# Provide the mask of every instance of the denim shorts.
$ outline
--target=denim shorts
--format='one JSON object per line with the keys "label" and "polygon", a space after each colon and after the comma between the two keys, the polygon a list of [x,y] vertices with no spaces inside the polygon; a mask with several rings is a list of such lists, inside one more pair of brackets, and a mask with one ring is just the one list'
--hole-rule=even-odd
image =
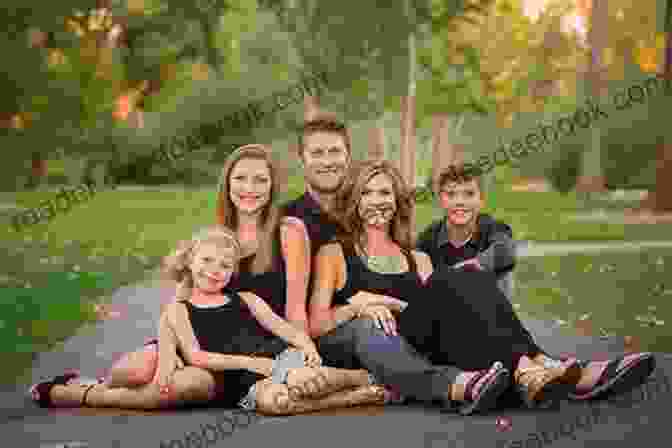
{"label": "denim shorts", "polygon": [[[288,372],[292,369],[306,367],[306,362],[304,353],[293,349],[287,349],[275,356],[273,363],[271,379],[274,384],[286,384]],[[256,409],[256,394],[257,390],[256,383],[249,388],[247,394],[237,403],[241,408],[250,411]]]}

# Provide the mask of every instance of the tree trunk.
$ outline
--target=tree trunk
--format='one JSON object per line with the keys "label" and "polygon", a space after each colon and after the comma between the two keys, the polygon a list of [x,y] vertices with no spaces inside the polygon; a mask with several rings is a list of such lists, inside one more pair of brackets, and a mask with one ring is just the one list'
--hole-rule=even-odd
{"label": "tree trunk", "polygon": [[309,121],[315,117],[319,112],[320,108],[319,97],[317,96],[305,96],[304,101],[304,121]]}
{"label": "tree trunk", "polygon": [[[450,142],[451,138],[458,136],[464,118],[463,116],[457,117],[453,122],[449,114],[441,113],[433,115],[432,162],[432,169],[431,173],[433,190],[437,192],[439,177],[443,169],[451,165],[458,165],[464,162],[464,147],[459,144]],[[450,132],[452,128],[456,132]],[[451,125],[455,122],[454,126]]]}
{"label": "tree trunk", "polygon": [[[657,160],[656,171],[655,190],[651,192],[645,205],[657,212],[661,213],[666,212],[672,212],[672,142],[665,141],[665,137],[662,137],[657,149]],[[672,22],[672,1],[668,0],[666,13],[667,23],[667,29],[665,58],[663,70],[664,76],[672,84]]]}
{"label": "tree trunk", "polygon": [[369,141],[368,156],[369,160],[386,160],[385,132],[382,119],[379,119],[374,126],[369,129]]}
{"label": "tree trunk", "polygon": [[[594,0],[583,2],[591,5],[583,5],[584,9],[591,12],[590,23],[587,39],[590,50],[590,63],[587,76],[592,96],[597,99],[604,90],[602,67],[602,56],[606,43],[608,12],[607,0]],[[577,180],[576,191],[586,193],[606,191],[606,184],[601,165],[601,130],[598,123],[591,130],[592,137],[588,148],[583,154],[583,161],[580,175]]]}

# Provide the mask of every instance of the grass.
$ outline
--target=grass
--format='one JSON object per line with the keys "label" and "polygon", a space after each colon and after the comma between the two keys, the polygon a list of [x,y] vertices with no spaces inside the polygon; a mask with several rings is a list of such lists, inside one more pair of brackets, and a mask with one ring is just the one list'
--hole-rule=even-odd
{"label": "grass", "polygon": [[[88,202],[74,206],[67,214],[57,216],[52,222],[39,224],[17,235],[9,227],[9,214],[0,215],[0,265],[4,267],[0,280],[0,306],[3,310],[0,332],[1,352],[11,353],[11,367],[0,372],[0,383],[14,378],[29,367],[34,353],[45,350],[71,335],[83,324],[96,318],[92,314],[93,304],[105,299],[118,287],[139,281],[149,276],[179,239],[188,237],[196,228],[214,223],[215,209],[215,189],[200,189],[170,190],[150,187],[139,191],[100,191]],[[591,209],[594,205],[571,194],[511,192],[508,188],[508,173],[498,174],[495,190],[488,193],[489,212],[512,225],[516,239],[528,239],[540,241],[654,239],[666,239],[664,226],[641,225],[625,227],[617,224],[570,221],[568,215]],[[54,196],[54,192],[35,191],[15,193],[0,193],[0,203],[13,202],[22,207],[31,207]],[[421,229],[441,215],[430,201],[416,205],[417,228]],[[304,190],[301,176],[293,175],[283,195],[283,200],[298,196]],[[530,307],[538,302],[544,305],[533,309],[543,311],[549,292],[543,289],[538,293],[528,293]],[[569,276],[573,262],[567,262],[568,277],[559,283],[574,288],[580,288],[581,283],[592,279]],[[525,272],[526,260],[520,267],[519,285],[523,285],[532,272]],[[647,283],[633,278],[632,283],[643,285]],[[551,263],[544,258],[541,264]]]}
{"label": "grass", "polygon": [[525,313],[543,319],[565,321],[570,329],[580,319],[589,319],[596,330],[603,329],[608,334],[637,337],[640,341],[642,350],[672,352],[672,333],[669,329],[672,324],[672,285],[670,274],[672,270],[672,249],[652,249],[645,252],[629,252],[589,255],[550,256],[529,258],[520,260],[516,272],[517,291],[515,301]]}

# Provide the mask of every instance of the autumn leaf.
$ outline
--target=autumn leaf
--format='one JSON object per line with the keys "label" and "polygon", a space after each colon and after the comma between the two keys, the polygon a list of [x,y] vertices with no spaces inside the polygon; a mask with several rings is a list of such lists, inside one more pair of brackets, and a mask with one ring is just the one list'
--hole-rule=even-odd
{"label": "autumn leaf", "polygon": [[644,72],[651,73],[656,72],[659,64],[658,59],[658,52],[656,48],[644,47],[636,50],[635,58],[637,63]]}
{"label": "autumn leaf", "polygon": [[207,64],[203,63],[194,63],[191,68],[192,79],[198,81],[204,81],[208,80],[209,76],[209,68]]}

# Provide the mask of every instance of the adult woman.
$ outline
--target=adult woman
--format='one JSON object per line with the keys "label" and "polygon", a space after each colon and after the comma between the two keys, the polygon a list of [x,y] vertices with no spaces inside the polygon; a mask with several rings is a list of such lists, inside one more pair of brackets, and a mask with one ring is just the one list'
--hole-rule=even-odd
{"label": "adult woman", "polygon": [[[316,263],[317,286],[310,303],[311,329],[321,328],[318,334],[328,331],[331,326],[329,316],[355,299],[364,308],[360,313],[374,318],[390,334],[399,333],[420,351],[428,355],[432,362],[455,366],[464,370],[484,369],[500,360],[513,375],[514,384],[524,402],[530,407],[547,405],[572,393],[589,397],[613,387],[640,381],[651,373],[656,362],[650,354],[639,354],[618,359],[609,364],[581,363],[573,359],[559,361],[551,359],[532,339],[518,319],[509,302],[497,287],[495,275],[485,272],[451,272],[439,269],[435,273],[428,255],[412,250],[410,229],[411,197],[397,169],[387,162],[365,162],[355,167],[338,196],[333,212],[346,231],[335,242],[322,248]],[[392,312],[400,313],[397,321]]]}

